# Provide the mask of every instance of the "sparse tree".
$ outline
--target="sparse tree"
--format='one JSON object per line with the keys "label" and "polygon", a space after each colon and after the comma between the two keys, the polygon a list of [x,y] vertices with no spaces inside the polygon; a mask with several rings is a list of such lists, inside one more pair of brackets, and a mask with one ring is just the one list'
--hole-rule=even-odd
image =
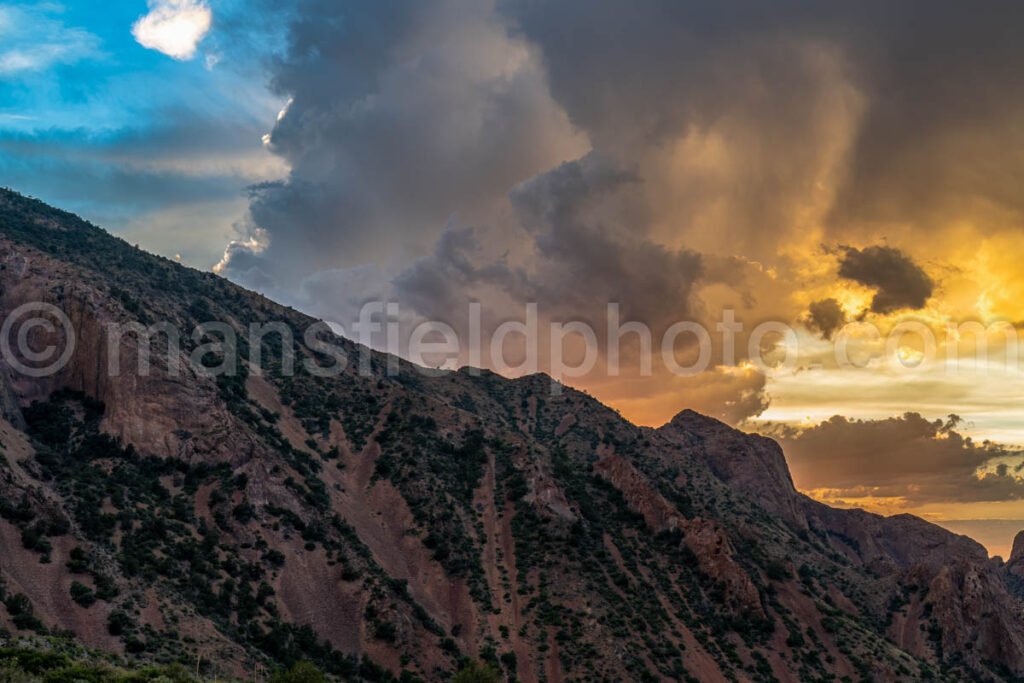
{"label": "sparse tree", "polygon": [[464,666],[456,675],[453,683],[500,683],[501,679],[501,674],[494,668],[488,664],[472,661]]}

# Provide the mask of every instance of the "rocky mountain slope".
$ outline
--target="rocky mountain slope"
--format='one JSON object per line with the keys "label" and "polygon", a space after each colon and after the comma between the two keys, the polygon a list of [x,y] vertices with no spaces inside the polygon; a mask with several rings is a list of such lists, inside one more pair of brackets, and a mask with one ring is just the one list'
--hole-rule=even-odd
{"label": "rocky mountain slope", "polygon": [[[1024,672],[1024,626],[1012,568],[989,561],[981,545],[910,516],[886,517],[823,506],[796,492],[778,445],[686,410],[661,429],[638,428],[587,395],[566,388],[554,394],[545,375],[508,380],[485,371],[424,374],[396,358],[366,353],[348,341],[334,339],[351,361],[337,377],[321,377],[300,360],[330,365],[321,350],[296,341],[296,375],[281,365],[281,336],[267,335],[257,349],[242,342],[234,372],[215,378],[188,366],[187,355],[220,337],[215,332],[182,341],[180,377],[158,337],[150,374],[136,372],[140,337],[108,338],[108,322],[170,323],[187,332],[203,321],[222,320],[242,334],[251,323],[284,322],[300,341],[312,320],[216,277],[143,253],[79,219],[9,191],[0,194],[0,314],[27,302],[48,302],[68,315],[77,343],[68,366],[53,377],[30,377],[5,367],[0,395],[0,627],[11,633],[62,633],[93,647],[153,662],[181,662],[242,677],[307,658],[344,680],[448,680],[464,656],[492,662],[510,679],[527,683],[573,681],[807,681],[1014,680]],[[35,342],[60,347],[66,333],[36,329]],[[116,352],[125,371],[111,377],[107,364]],[[211,351],[203,363],[217,366],[222,352]]]}

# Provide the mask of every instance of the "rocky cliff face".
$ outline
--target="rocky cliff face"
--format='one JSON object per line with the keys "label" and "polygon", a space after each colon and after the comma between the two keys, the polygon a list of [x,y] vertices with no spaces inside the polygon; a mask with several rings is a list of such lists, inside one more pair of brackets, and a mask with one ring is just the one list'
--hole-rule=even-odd
{"label": "rocky cliff face", "polygon": [[[1024,627],[1017,598],[1008,591],[1018,552],[1003,570],[991,564],[978,544],[908,516],[891,518],[825,507],[796,492],[778,444],[687,411],[659,430],[637,428],[584,394],[567,389],[554,396],[546,376],[510,380],[472,370],[427,377],[402,362],[397,377],[385,372],[389,359],[373,353],[367,375],[353,363],[338,377],[288,376],[277,363],[256,374],[248,347],[233,374],[214,379],[187,368],[186,357],[204,338],[181,350],[184,373],[176,378],[156,352],[150,376],[135,372],[139,338],[107,339],[106,323],[171,321],[183,329],[216,318],[242,331],[251,323],[280,321],[300,332],[313,321],[215,278],[139,252],[71,216],[10,193],[0,195],[0,314],[30,300],[52,303],[70,318],[79,345],[68,367],[54,378],[24,377],[5,369],[4,419],[0,424],[0,626],[12,632],[68,632],[89,645],[150,660],[183,660],[240,674],[306,657],[350,680],[447,680],[464,655],[491,661],[510,679],[528,682],[582,680],[1009,680],[1024,673]],[[127,371],[110,378],[104,368],[116,352]],[[281,345],[269,338],[260,350],[272,358]],[[338,339],[353,360],[360,349]],[[316,354],[296,341],[301,359]]]}
{"label": "rocky cliff face", "polygon": [[1017,563],[1024,559],[1024,531],[1020,531],[1015,537],[1012,546],[1010,556],[1008,562],[1011,563]]}
{"label": "rocky cliff face", "polygon": [[692,452],[714,475],[734,489],[751,495],[770,513],[801,529],[807,528],[807,521],[802,508],[802,498],[795,489],[783,454],[778,444],[770,439],[756,435],[745,435],[738,437],[737,432],[723,423],[685,409],[660,430],[673,438],[688,444]]}

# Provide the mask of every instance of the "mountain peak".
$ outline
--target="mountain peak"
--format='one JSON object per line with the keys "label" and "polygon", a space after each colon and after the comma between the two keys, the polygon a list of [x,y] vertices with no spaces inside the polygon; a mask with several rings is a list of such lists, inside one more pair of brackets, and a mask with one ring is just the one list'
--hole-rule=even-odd
{"label": "mountain peak", "polygon": [[675,415],[669,422],[683,421],[687,419],[691,419],[695,417],[706,417],[701,414],[696,412],[689,408],[684,408]]}
{"label": "mountain peak", "polygon": [[779,515],[799,528],[807,528],[807,522],[798,502],[799,495],[795,488],[782,450],[775,441],[759,435],[746,434],[716,419],[686,408],[658,431],[673,436],[689,446],[692,454],[706,464],[717,477],[729,486],[751,495],[765,508]]}
{"label": "mountain peak", "polygon": [[1014,562],[1024,557],[1024,529],[1016,534],[1015,538],[1014,538],[1010,555],[1008,562]]}

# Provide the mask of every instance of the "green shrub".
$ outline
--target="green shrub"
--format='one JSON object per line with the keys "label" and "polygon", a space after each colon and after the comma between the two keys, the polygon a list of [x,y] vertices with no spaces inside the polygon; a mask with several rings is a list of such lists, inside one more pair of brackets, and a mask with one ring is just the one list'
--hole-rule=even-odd
{"label": "green shrub", "polygon": [[85,608],[91,607],[96,601],[96,594],[92,589],[75,580],[70,587],[70,594],[72,599],[79,605]]}
{"label": "green shrub", "polygon": [[109,615],[107,625],[109,633],[114,636],[120,636],[130,632],[134,627],[134,623],[130,616],[121,610],[115,610]]}
{"label": "green shrub", "polygon": [[12,662],[0,662],[0,683],[38,683],[40,679],[26,672]]}
{"label": "green shrub", "polygon": [[393,643],[397,640],[397,629],[391,622],[377,622],[374,626],[374,637],[378,640]]}
{"label": "green shrub", "polygon": [[271,679],[270,683],[328,683],[328,679],[319,669],[309,662],[299,662],[287,671],[277,673]]}
{"label": "green shrub", "polygon": [[6,608],[15,627],[20,630],[25,630],[34,631],[38,633],[45,633],[46,629],[40,620],[35,616],[31,602],[28,597],[22,594],[16,594],[7,597],[4,602]]}
{"label": "green shrub", "polygon": [[84,574],[88,572],[89,568],[89,563],[86,553],[79,547],[75,547],[70,551],[69,561],[65,564],[70,572],[77,574]]}
{"label": "green shrub", "polygon": [[455,676],[452,683],[499,683],[501,680],[501,674],[490,665],[472,661],[466,664]]}
{"label": "green shrub", "polygon": [[792,577],[792,574],[785,562],[778,560],[769,560],[764,567],[766,575],[770,580],[777,581],[783,581]]}

